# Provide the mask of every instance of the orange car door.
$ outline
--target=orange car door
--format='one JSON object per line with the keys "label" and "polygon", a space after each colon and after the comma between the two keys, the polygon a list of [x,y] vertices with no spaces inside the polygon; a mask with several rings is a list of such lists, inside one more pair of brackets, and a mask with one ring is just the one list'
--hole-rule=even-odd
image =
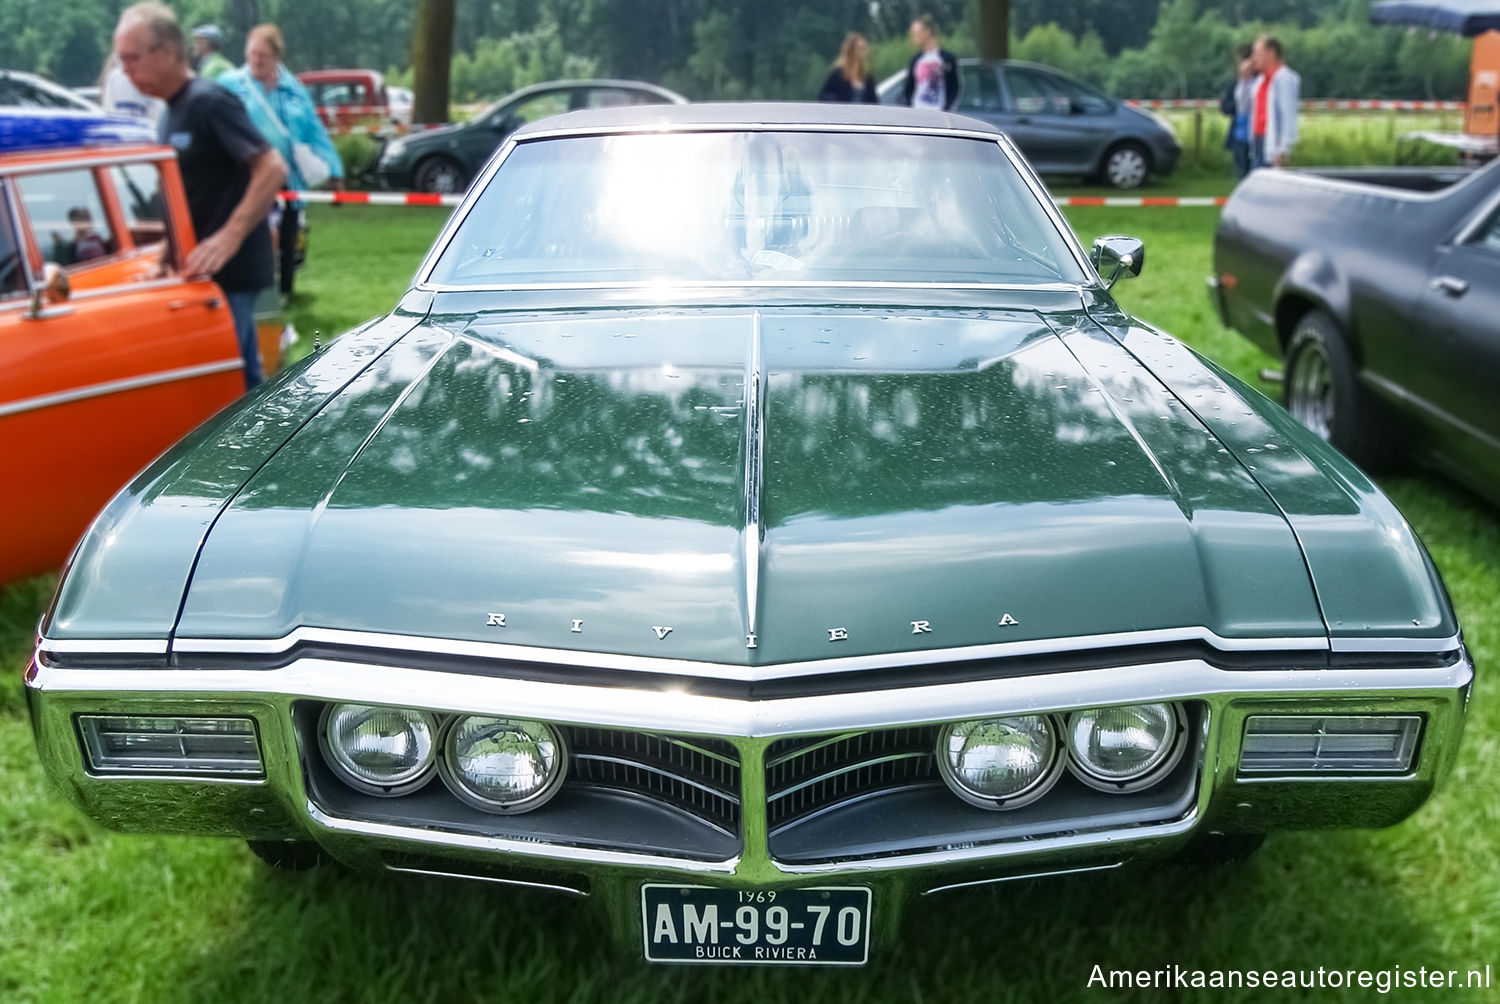
{"label": "orange car door", "polygon": [[[242,368],[227,303],[212,281],[182,279],[174,266],[189,235],[169,185],[178,179],[150,161],[103,167],[60,167],[3,178],[22,255],[32,259],[24,270],[26,291],[0,302],[0,528],[0,582],[56,568],[105,502],[145,465],[198,424],[243,393]],[[37,296],[47,270],[37,259],[59,266],[72,288],[66,298]]]}

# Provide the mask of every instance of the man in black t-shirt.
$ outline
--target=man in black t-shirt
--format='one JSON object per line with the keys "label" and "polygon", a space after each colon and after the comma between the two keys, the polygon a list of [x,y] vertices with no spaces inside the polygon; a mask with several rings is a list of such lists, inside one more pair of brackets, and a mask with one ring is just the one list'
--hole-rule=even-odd
{"label": "man in black t-shirt", "polygon": [[253,125],[238,99],[223,88],[194,76],[187,59],[184,37],[172,11],[158,2],[138,3],[123,11],[114,36],[115,51],[128,78],[142,93],[167,100],[168,110],[161,127],[161,139],[176,149],[193,225],[199,240],[184,262],[187,274],[212,276],[228,298],[241,351],[247,388],[254,388],[264,380],[254,321],[254,304],[259,293],[273,284],[273,264],[270,233],[266,222],[268,211],[287,174],[284,162]]}

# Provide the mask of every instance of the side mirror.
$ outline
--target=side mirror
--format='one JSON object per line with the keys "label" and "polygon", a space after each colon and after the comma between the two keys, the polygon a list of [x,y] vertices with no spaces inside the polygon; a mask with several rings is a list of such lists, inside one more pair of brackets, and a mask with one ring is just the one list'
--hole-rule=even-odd
{"label": "side mirror", "polygon": [[1137,277],[1144,267],[1145,253],[1144,243],[1139,239],[1125,236],[1106,236],[1095,239],[1090,252],[1090,260],[1105,283],[1106,289],[1112,288],[1119,279]]}

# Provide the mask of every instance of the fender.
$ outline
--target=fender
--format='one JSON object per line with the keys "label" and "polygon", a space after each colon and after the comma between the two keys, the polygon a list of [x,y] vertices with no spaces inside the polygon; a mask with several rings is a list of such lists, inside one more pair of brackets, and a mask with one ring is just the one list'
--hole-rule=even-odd
{"label": "fender", "polygon": [[1320,249],[1309,249],[1298,254],[1289,264],[1276,284],[1273,297],[1275,329],[1284,351],[1296,319],[1303,313],[1297,301],[1309,302],[1333,316],[1358,357],[1358,345],[1352,323],[1352,299],[1347,278],[1328,253]]}

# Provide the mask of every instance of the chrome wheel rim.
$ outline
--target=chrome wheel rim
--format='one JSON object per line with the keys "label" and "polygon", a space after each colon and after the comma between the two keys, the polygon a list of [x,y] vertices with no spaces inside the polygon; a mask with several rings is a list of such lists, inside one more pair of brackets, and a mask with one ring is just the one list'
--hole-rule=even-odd
{"label": "chrome wheel rim", "polygon": [[1288,377],[1288,409],[1299,422],[1323,439],[1328,441],[1335,416],[1335,408],[1332,364],[1325,347],[1316,342],[1309,342],[1298,353],[1293,362],[1292,370]]}
{"label": "chrome wheel rim", "polygon": [[1111,184],[1116,188],[1125,189],[1135,188],[1142,184],[1147,174],[1147,166],[1145,158],[1139,151],[1131,147],[1126,147],[1111,153],[1106,168],[1106,174]]}

